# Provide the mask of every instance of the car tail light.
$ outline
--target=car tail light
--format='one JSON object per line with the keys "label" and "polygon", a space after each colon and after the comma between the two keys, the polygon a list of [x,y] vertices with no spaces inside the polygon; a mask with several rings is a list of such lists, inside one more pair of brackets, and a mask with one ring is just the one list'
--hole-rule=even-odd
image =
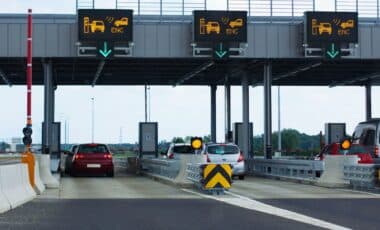
{"label": "car tail light", "polygon": [[208,155],[206,155],[207,161],[209,164],[211,161]]}
{"label": "car tail light", "polygon": [[76,160],[81,159],[82,159],[85,157],[81,154],[76,154],[74,159]]}
{"label": "car tail light", "polygon": [[237,162],[241,162],[244,161],[244,157],[242,152],[241,151],[238,159]]}
{"label": "car tail light", "polygon": [[174,159],[174,153],[170,153],[168,157],[170,159]]}
{"label": "car tail light", "polygon": [[104,154],[104,158],[108,159],[112,159],[112,155],[108,153],[109,154]]}
{"label": "car tail light", "polygon": [[375,149],[374,154],[376,157],[380,157],[379,151],[379,147],[376,146]]}
{"label": "car tail light", "polygon": [[372,164],[374,163],[373,159],[371,155],[367,153],[360,153],[356,155],[361,159],[358,162],[358,163],[363,164]]}

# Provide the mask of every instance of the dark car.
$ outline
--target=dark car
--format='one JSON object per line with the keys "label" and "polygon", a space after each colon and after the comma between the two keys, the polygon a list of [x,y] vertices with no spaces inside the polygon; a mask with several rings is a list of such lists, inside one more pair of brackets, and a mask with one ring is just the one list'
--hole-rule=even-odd
{"label": "dark car", "polygon": [[72,161],[71,167],[69,171],[70,175],[74,176],[79,175],[106,175],[110,177],[114,177],[114,167],[112,159],[112,155],[107,145],[103,144],[82,144],[78,145],[77,149],[73,156]]}

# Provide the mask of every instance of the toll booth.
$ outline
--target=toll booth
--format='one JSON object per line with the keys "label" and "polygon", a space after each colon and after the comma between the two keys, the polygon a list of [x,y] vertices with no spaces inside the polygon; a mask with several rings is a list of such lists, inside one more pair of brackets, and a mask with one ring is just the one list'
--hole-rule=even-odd
{"label": "toll booth", "polygon": [[[233,132],[232,130],[233,138],[233,142],[237,145],[238,145],[240,149],[242,149],[243,143],[243,123],[241,122],[235,122],[233,125]],[[253,124],[251,121],[249,124],[249,153],[244,153],[245,158],[249,157],[253,157]]]}
{"label": "toll booth", "polygon": [[[41,152],[46,152],[46,151],[50,153],[51,164],[50,164],[52,173],[53,172],[57,172],[59,167],[59,163],[61,156],[61,123],[59,122],[53,122],[51,126],[51,136],[49,139],[49,143],[45,143],[45,124],[43,121],[42,126],[42,131],[43,151]],[[49,149],[43,149],[47,147]]]}
{"label": "toll booth", "polygon": [[346,124],[344,123],[326,123],[325,126],[325,142],[326,146],[328,144],[339,142],[346,137]]}
{"label": "toll booth", "polygon": [[152,155],[156,157],[158,157],[158,123],[156,122],[140,122],[139,125],[139,157],[141,158],[146,155]]}

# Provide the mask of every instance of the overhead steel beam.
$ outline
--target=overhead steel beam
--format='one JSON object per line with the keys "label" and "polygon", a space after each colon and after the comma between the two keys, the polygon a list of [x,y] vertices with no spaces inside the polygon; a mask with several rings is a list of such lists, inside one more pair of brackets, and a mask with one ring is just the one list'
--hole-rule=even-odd
{"label": "overhead steel beam", "polygon": [[210,61],[203,64],[196,69],[187,74],[186,74],[173,85],[174,87],[184,83],[186,81],[194,77],[202,72],[206,70],[215,64],[215,62],[214,61]]}
{"label": "overhead steel beam", "polygon": [[364,76],[352,78],[350,79],[338,82],[334,82],[328,86],[330,87],[330,88],[338,86],[340,86],[352,84],[359,82],[367,81],[372,80],[379,78],[380,78],[380,72],[376,72]]}
{"label": "overhead steel beam", "polygon": [[92,87],[94,87],[95,86],[97,81],[101,74],[105,64],[105,62],[103,59],[99,64],[93,80],[92,83]]}
{"label": "overhead steel beam", "polygon": [[310,70],[319,66],[323,64],[321,62],[317,62],[317,63],[310,64],[299,67],[298,67],[295,69],[286,73],[278,75],[273,77],[272,81],[274,81],[289,77],[294,76],[295,76],[300,73]]}
{"label": "overhead steel beam", "polygon": [[5,83],[10,87],[12,86],[12,84],[9,79],[4,72],[0,69],[0,76],[4,82]]}
{"label": "overhead steel beam", "polygon": [[237,77],[239,77],[243,75],[247,71],[249,71],[255,68],[264,64],[265,64],[265,62],[256,60],[254,60],[248,63],[239,65],[240,66],[230,71],[229,74],[230,78]]}

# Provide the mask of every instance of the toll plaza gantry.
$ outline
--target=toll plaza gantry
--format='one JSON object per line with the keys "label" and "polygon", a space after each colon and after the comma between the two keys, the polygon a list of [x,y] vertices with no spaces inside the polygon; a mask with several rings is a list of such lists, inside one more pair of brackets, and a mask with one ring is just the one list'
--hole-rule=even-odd
{"label": "toll plaza gantry", "polygon": [[[225,86],[225,121],[226,139],[231,130],[231,95],[230,87],[238,85],[242,87],[243,121],[243,151],[248,159],[250,151],[249,126],[249,86],[264,85],[265,141],[265,156],[270,159],[272,154],[271,137],[272,130],[271,85],[292,86],[339,86],[348,85],[365,87],[366,108],[365,113],[368,120],[371,116],[371,85],[380,85],[380,28],[375,19],[361,18],[354,12],[319,12],[304,8],[303,16],[281,17],[272,16],[268,17],[252,16],[251,7],[246,11],[239,10],[219,11],[206,11],[205,7],[195,11],[190,15],[173,16],[165,15],[140,15],[140,11],[127,9],[101,10],[92,9],[78,10],[77,15],[49,15],[35,14],[33,28],[33,84],[44,85],[45,89],[43,144],[48,150],[53,141],[54,105],[55,88],[60,85],[169,85],[173,86],[186,85],[210,86],[211,100],[211,125],[210,130],[212,141],[216,141],[216,91],[218,86]],[[2,14],[0,18],[0,83],[7,85],[25,85],[25,65],[26,15]]]}

